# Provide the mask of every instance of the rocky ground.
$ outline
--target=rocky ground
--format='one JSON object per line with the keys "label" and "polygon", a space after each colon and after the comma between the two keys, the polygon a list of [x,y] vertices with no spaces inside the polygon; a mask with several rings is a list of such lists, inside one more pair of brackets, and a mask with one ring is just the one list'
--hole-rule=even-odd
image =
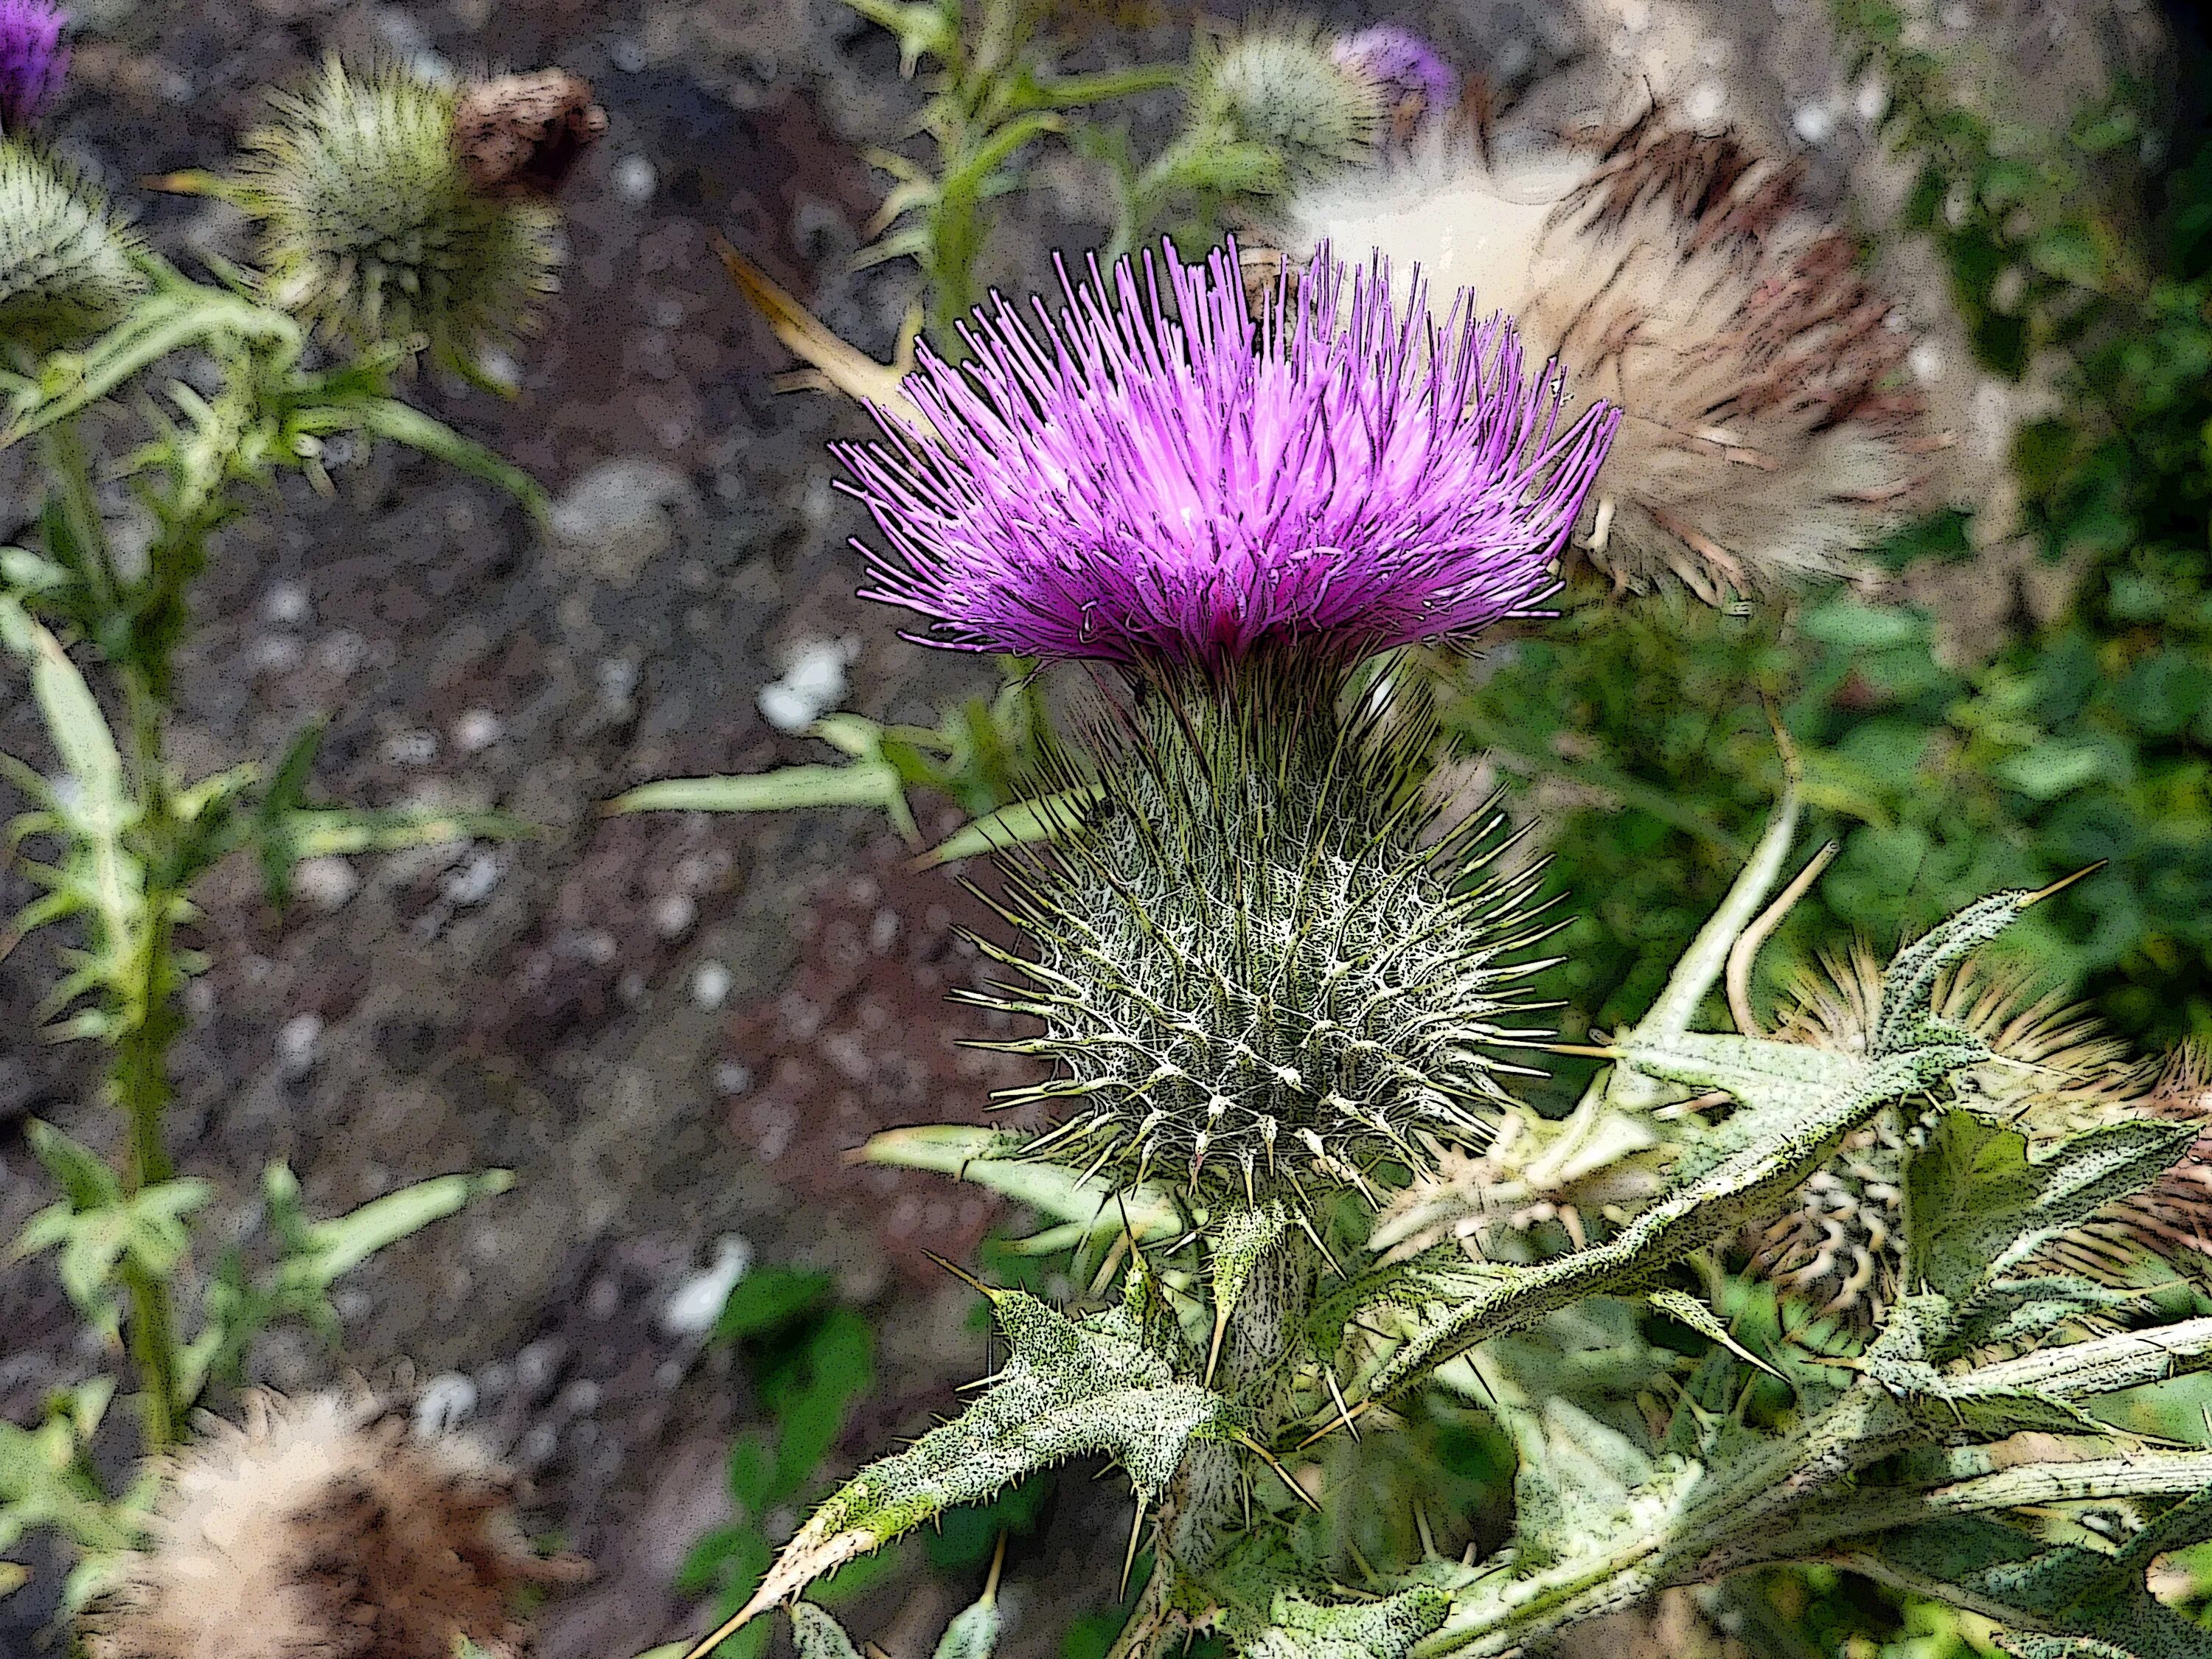
{"label": "rocky ground", "polygon": [[[343,472],[334,501],[290,487],[222,538],[185,665],[178,750],[195,774],[273,754],[308,720],[331,721],[314,785],[329,799],[494,805],[543,827],[535,839],[307,868],[292,908],[272,909],[244,866],[209,891],[174,1137],[181,1164],[221,1182],[230,1222],[243,1224],[261,1164],[287,1158],[325,1212],[442,1170],[511,1167],[516,1187],[398,1249],[349,1281],[338,1360],[476,1430],[533,1479],[536,1517],[599,1571],[548,1610],[544,1659],[617,1659],[697,1626],[670,1580],[691,1538],[724,1516],[721,1455],[751,1404],[670,1299],[738,1260],[825,1267],[878,1326],[879,1392],[845,1455],[921,1425],[987,1359],[967,1293],[923,1254],[968,1257],[994,1216],[979,1198],[937,1177],[854,1170],[842,1154],[880,1126],[977,1115],[998,1065],[954,1044],[977,1024],[939,1000],[975,969],[956,927],[981,912],[950,879],[912,872],[880,819],[864,813],[603,818],[596,804],[642,780],[831,757],[763,719],[758,695],[802,657],[847,680],[843,707],[932,724],[943,700],[989,689],[988,666],[901,644],[889,617],[853,599],[859,512],[833,491],[824,440],[866,430],[851,408],[769,388],[787,360],[728,286],[708,246],[720,231],[851,338],[881,353],[916,288],[906,267],[849,268],[883,186],[861,153],[897,141],[920,100],[888,38],[833,0],[441,0],[408,6],[297,0],[83,0],[75,87],[57,123],[62,146],[131,197],[173,257],[242,248],[228,210],[134,191],[133,178],[214,161],[327,51],[432,58],[463,71],[560,64],[592,80],[612,127],[573,185],[565,289],[512,400],[426,382],[423,402],[528,466],[558,501],[548,534],[487,488],[391,453]],[[1868,110],[1835,62],[1816,0],[1594,0],[1583,10],[1514,0],[1394,9],[1500,85],[1570,99],[1642,75],[1698,114],[1804,154],[1836,191],[1867,152]],[[29,945],[0,965],[0,1237],[46,1200],[21,1131],[33,1113],[103,1138],[82,1052],[32,1041],[27,1015],[50,963]],[[1069,1610],[1109,1595],[1126,1516],[1116,1489],[1076,1480],[1011,1577],[1012,1651],[1054,1652]],[[44,1262],[0,1268],[0,1412],[24,1420],[46,1389],[93,1364]],[[1061,156],[1009,210],[988,273],[1013,288],[1038,283],[1050,249],[1093,241],[1082,169]],[[855,1616],[895,1656],[918,1650],[955,1590],[908,1579]],[[1188,23],[1164,15],[1146,34],[1097,28],[1099,8],[1068,4],[1087,56],[1180,52]],[[281,1387],[327,1379],[330,1357],[279,1340],[264,1366]],[[18,684],[0,681],[0,748],[38,752]],[[2011,6],[1980,21],[2034,13],[2051,54],[2079,46],[2062,8]],[[0,455],[0,533],[12,531],[28,492],[16,455]],[[1394,9],[1329,5],[1343,23]]]}

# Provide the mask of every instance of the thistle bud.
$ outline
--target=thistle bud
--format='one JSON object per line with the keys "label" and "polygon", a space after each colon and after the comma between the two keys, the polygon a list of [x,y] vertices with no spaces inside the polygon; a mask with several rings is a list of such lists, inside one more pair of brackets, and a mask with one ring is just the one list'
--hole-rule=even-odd
{"label": "thistle bud", "polygon": [[57,97],[65,77],[70,55],[60,37],[68,15],[46,0],[0,0],[0,133],[18,131]]}
{"label": "thistle bud", "polygon": [[1380,134],[1389,112],[1382,87],[1356,58],[1340,58],[1316,29],[1278,21],[1201,46],[1189,100],[1191,130],[1261,147],[1279,159],[1286,181],[1294,183],[1326,175],[1362,158]]}
{"label": "thistle bud", "polygon": [[453,1659],[465,1638],[488,1654],[513,1657],[528,1647],[514,1601],[524,1585],[574,1576],[574,1563],[540,1561],[530,1553],[507,1509],[509,1478],[455,1438],[410,1439],[405,1420],[368,1401],[321,1395],[291,1402],[249,1395],[244,1427],[221,1425],[167,1469],[143,1551],[125,1561],[121,1586],[89,1620],[89,1650],[98,1659]]}
{"label": "thistle bud", "polygon": [[1040,989],[1034,997],[1008,987],[998,1006],[1042,1019],[1043,1035],[1009,1046],[1058,1061],[1061,1075],[1013,1098],[1076,1102],[1081,1111],[1039,1139],[1033,1150],[1107,1170],[1118,1182],[1160,1176],[1243,1196],[1364,1182],[1364,1173],[1384,1161],[1420,1167],[1437,1144],[1479,1140],[1511,1066],[1502,1054],[1538,1035],[1508,1024],[1516,981],[1534,966],[1513,961],[1534,873],[1468,878],[1501,849],[1475,836],[1423,846],[1420,781],[1430,733],[1421,721],[1335,714],[1325,692],[1281,665],[1247,675],[1224,697],[1216,687],[1146,697],[1115,742],[1097,809],[1064,829],[1056,851],[1016,865],[1007,909],[1030,935],[1034,958],[1004,957]]}
{"label": "thistle bud", "polygon": [[133,259],[137,242],[94,190],[55,160],[19,139],[0,139],[0,339],[37,349],[58,344],[102,325],[147,284]]}
{"label": "thistle bud", "polygon": [[514,77],[462,94],[394,66],[356,77],[333,60],[306,94],[276,95],[277,120],[248,137],[234,195],[262,227],[262,258],[271,299],[356,346],[390,339],[426,347],[435,360],[468,369],[483,348],[505,343],[532,326],[541,298],[556,286],[557,211],[537,190],[556,181],[599,130],[586,88],[569,76]]}

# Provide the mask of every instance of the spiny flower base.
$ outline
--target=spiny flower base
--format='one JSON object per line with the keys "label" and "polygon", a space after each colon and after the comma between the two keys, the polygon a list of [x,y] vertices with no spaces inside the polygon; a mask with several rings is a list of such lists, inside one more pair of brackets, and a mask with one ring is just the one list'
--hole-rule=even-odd
{"label": "spiny flower base", "polygon": [[1468,1142],[1486,1133],[1485,1102],[1503,1098],[1499,1078],[1519,1070],[1499,1054],[1540,1035],[1503,1025],[1514,982],[1541,964],[1508,960],[1533,938],[1526,905],[1536,873],[1477,874],[1504,848],[1487,813],[1430,847],[1419,838],[1431,811],[1420,787],[1434,726],[1426,712],[1371,693],[1347,714],[1339,680],[1253,664],[1221,694],[1186,685],[1145,693],[1112,739],[1097,800],[1046,855],[1022,860],[1012,873],[1010,914],[1036,943],[1034,960],[999,953],[1028,983],[990,1001],[1043,1022],[1043,1035],[1006,1047],[1058,1061],[1061,1075],[1008,1100],[1066,1102],[1073,1114],[1030,1147],[1135,1182],[1154,1173],[1251,1194],[1319,1174],[1325,1185],[1359,1184],[1376,1164],[1428,1164],[1434,1142]]}

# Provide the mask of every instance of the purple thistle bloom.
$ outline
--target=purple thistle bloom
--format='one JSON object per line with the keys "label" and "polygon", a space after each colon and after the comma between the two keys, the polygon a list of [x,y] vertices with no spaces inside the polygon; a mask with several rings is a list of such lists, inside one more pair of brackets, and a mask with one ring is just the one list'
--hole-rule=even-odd
{"label": "purple thistle bloom", "polygon": [[1425,117],[1443,118],[1455,107],[1460,95],[1461,76],[1425,38],[1401,26],[1384,23],[1339,40],[1333,51],[1335,61],[1382,86],[1386,94],[1386,107],[1401,111],[1411,100],[1419,100],[1413,118],[1417,124]]}
{"label": "purple thistle bloom", "polygon": [[58,94],[69,64],[69,51],[60,40],[67,15],[45,0],[0,0],[0,131],[13,132],[27,124]]}
{"label": "purple thistle bloom", "polygon": [[1346,275],[1324,251],[1296,283],[1279,285],[1255,325],[1231,246],[1193,266],[1166,252],[1166,293],[1152,256],[1114,268],[1115,307],[1097,265],[1080,289],[1061,271],[1067,306],[1056,319],[1033,299],[1041,336],[1002,298],[963,328],[974,359],[963,369],[927,351],[903,388],[939,436],[917,439],[884,422],[888,443],[836,446],[891,550],[868,554],[871,597],[930,617],[921,642],[962,649],[1226,672],[1265,645],[1288,641],[1346,663],[1395,645],[1467,636],[1538,604],[1613,435],[1619,411],[1595,403],[1563,432],[1558,365],[1528,380],[1511,321],[1476,319],[1474,295],[1463,290],[1442,328],[1431,324],[1418,281],[1403,312],[1391,302],[1387,268]]}

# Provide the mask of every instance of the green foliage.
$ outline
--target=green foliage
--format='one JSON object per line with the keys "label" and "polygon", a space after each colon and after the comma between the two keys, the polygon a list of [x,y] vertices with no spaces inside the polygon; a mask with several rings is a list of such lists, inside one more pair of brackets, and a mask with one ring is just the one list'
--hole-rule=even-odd
{"label": "green foliage", "polygon": [[920,788],[947,797],[978,820],[929,856],[940,862],[1041,834],[1014,813],[1023,782],[1034,769],[1047,723],[1032,681],[1033,665],[1006,658],[1001,664],[1007,683],[994,700],[974,697],[948,713],[939,729],[884,725],[849,713],[830,714],[813,723],[811,734],[850,757],[844,765],[805,764],[761,774],[655,781],[632,789],[606,804],[611,814],[648,811],[749,811],[866,806],[881,809],[910,844],[921,840],[908,795]]}
{"label": "green foliage", "polygon": [[933,170],[893,153],[878,152],[870,160],[897,180],[875,222],[889,232],[863,253],[864,263],[912,257],[928,281],[930,331],[945,349],[953,348],[952,325],[976,303],[974,271],[988,236],[988,204],[1023,186],[1022,161],[1038,139],[1066,130],[1070,114],[1127,96],[1173,85],[1182,77],[1180,65],[1145,66],[1070,76],[1056,71],[1052,51],[1036,40],[1036,19],[1029,0],[985,0],[972,8],[957,0],[846,0],[854,9],[899,37],[902,73],[911,75],[926,57],[941,65],[917,125],[936,150]]}
{"label": "green foliage", "polygon": [[[165,1139],[171,1047],[185,1024],[180,994],[203,959],[182,942],[202,879],[232,854],[252,852],[278,902],[300,860],[519,832],[498,816],[310,805],[307,790],[321,728],[303,733],[268,777],[251,763],[190,779],[167,751],[175,656],[192,628],[192,591],[216,533],[285,470],[327,491],[326,442],[341,434],[409,446],[537,501],[531,481],[489,452],[391,395],[422,332],[454,357],[519,318],[510,302],[539,287],[554,221],[550,205],[439,200],[434,178],[459,178],[451,94],[391,74],[364,86],[331,68],[318,102],[291,105],[295,125],[264,137],[236,196],[271,222],[271,271],[192,282],[122,231],[113,210],[80,180],[15,139],[0,145],[1,446],[33,445],[31,544],[0,549],[0,664],[21,668],[56,769],[0,755],[0,775],[23,799],[0,848],[40,891],[0,933],[0,956],[35,931],[57,929],[61,974],[40,1006],[49,1036],[97,1040],[120,1130],[115,1162],[41,1124],[31,1130],[33,1149],[63,1194],[14,1241],[14,1255],[48,1255],[87,1326],[127,1354],[143,1445],[159,1454],[188,1434],[187,1413],[212,1382],[242,1382],[257,1334],[280,1320],[336,1334],[331,1285],[375,1251],[507,1182],[504,1171],[425,1182],[331,1220],[308,1218],[288,1169],[268,1170],[263,1241],[240,1240],[203,1277],[193,1246],[210,1187],[173,1170]],[[52,1529],[76,1556],[64,1607],[74,1612],[111,1555],[129,1542],[154,1475],[143,1471],[117,1493],[88,1443],[117,1380],[99,1377],[37,1431],[5,1427],[0,1459],[0,1538]],[[143,548],[118,548],[94,481],[105,474],[127,484],[153,529]],[[185,349],[208,372],[140,384]],[[306,323],[332,324],[340,349],[310,351]],[[419,209],[443,217],[427,228],[398,222]]]}
{"label": "green foliage", "polygon": [[[746,1601],[768,1571],[775,1552],[769,1530],[773,1513],[818,1484],[824,1464],[831,1460],[852,1407],[872,1385],[873,1335],[862,1316],[836,1303],[830,1280],[822,1275],[773,1268],[750,1272],[733,1287],[714,1328],[714,1340],[734,1345],[764,1420],[732,1443],[726,1478],[737,1518],[700,1538],[678,1571],[678,1586],[687,1594],[714,1593],[725,1614]],[[723,1659],[744,1659],[765,1646],[765,1626],[740,1631],[714,1650]],[[836,1629],[826,1614],[814,1613],[830,1632]],[[803,1643],[811,1632],[804,1624],[799,1626]]]}

